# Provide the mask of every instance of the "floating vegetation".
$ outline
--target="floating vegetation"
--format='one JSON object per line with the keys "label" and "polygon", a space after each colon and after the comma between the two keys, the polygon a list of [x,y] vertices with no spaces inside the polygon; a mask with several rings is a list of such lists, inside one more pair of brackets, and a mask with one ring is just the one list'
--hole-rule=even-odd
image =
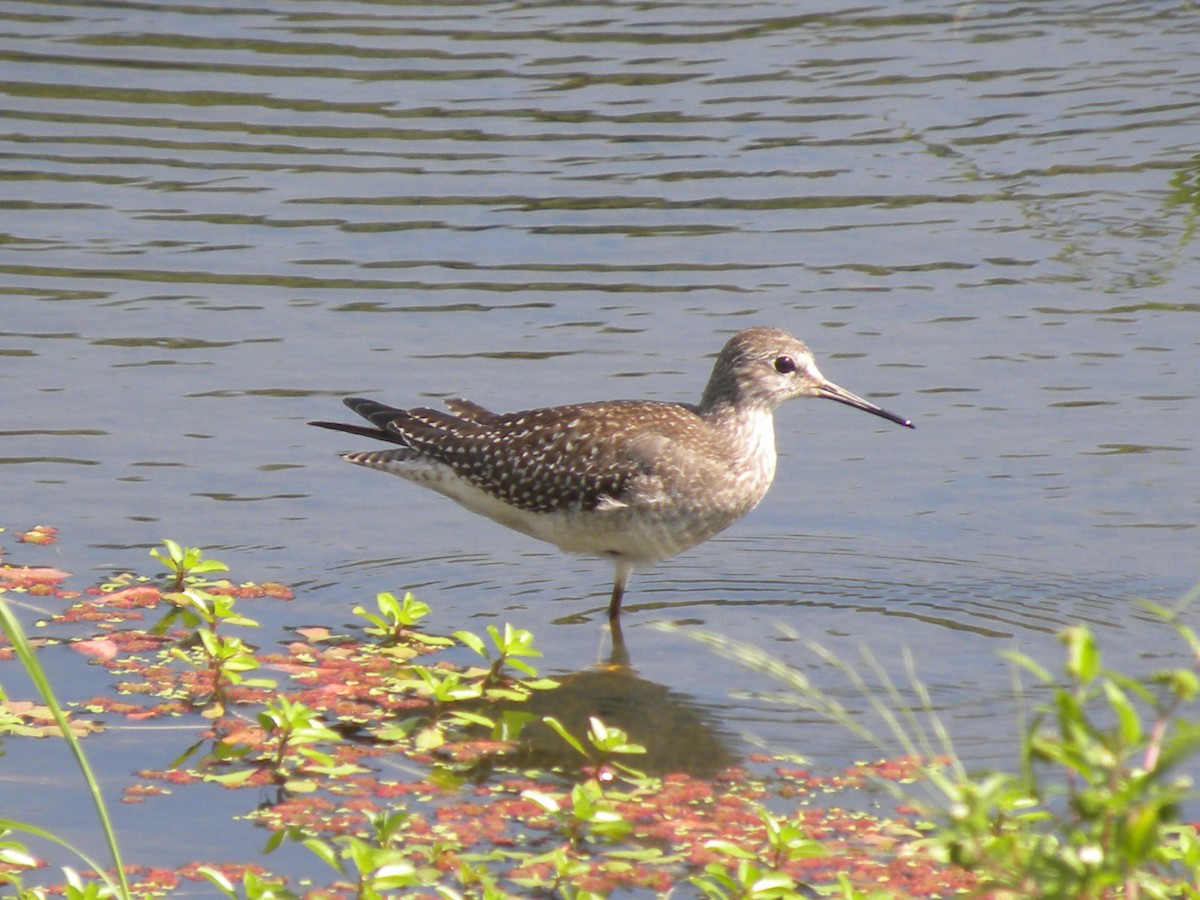
{"label": "floating vegetation", "polygon": [[[0,564],[0,606],[38,610],[41,652],[66,648],[87,656],[103,685],[95,695],[66,705],[66,728],[84,745],[124,726],[159,726],[168,766],[128,773],[119,802],[150,807],[175,794],[206,805],[213,790],[245,791],[246,802],[230,826],[261,842],[265,866],[209,859],[172,867],[137,858],[123,868],[129,886],[36,825],[0,818],[0,884],[12,884],[20,897],[162,897],[205,890],[245,898],[424,897],[606,897],[614,892],[711,898],[878,897],[1012,896],[976,890],[987,833],[1019,839],[1011,821],[988,833],[984,805],[972,811],[972,836],[951,823],[932,833],[936,811],[903,806],[879,813],[877,784],[905,784],[930,775],[949,791],[966,787],[956,766],[913,754],[823,775],[792,756],[738,756],[692,701],[615,663],[549,679],[538,673],[533,635],[509,624],[444,635],[430,629],[431,607],[409,595],[379,594],[371,608],[355,607],[360,625],[343,633],[321,626],[291,629],[289,640],[265,651],[248,641],[259,625],[248,613],[293,596],[283,584],[232,583],[225,566],[194,549],[168,541],[151,553],[166,570],[165,577],[122,574],[76,592],[63,570]],[[63,731],[43,699],[10,697],[0,691],[0,742],[58,739]],[[329,872],[326,885],[269,869],[270,853],[285,844],[305,847]],[[1141,822],[1137,836],[1184,835],[1171,852],[1198,853],[1195,832]],[[72,852],[88,871],[29,852],[27,838]],[[1094,652],[1072,644],[1074,657],[1088,656],[1087,678],[1100,679]],[[1194,729],[1171,747],[1177,756],[1199,739]],[[1021,785],[1012,777],[1004,783],[1019,808]],[[1123,733],[1134,734],[1129,711],[1121,707]],[[0,687],[19,671],[0,664]],[[136,856],[137,840],[127,836],[126,854]],[[0,662],[14,656],[0,641]],[[975,853],[968,868],[955,857]],[[30,533],[55,539],[52,528]],[[1159,806],[1179,798],[1167,790]]]}

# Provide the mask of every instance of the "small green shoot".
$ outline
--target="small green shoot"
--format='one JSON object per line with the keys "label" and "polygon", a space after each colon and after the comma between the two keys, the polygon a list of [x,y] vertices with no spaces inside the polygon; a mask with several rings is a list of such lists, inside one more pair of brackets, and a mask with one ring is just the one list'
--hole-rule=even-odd
{"label": "small green shoot", "polygon": [[280,696],[267,704],[256,718],[264,739],[257,744],[218,742],[208,757],[209,763],[219,765],[232,761],[249,762],[250,766],[232,772],[206,775],[206,779],[230,786],[247,781],[260,771],[268,773],[272,782],[290,793],[306,793],[316,790],[319,784],[314,776],[338,777],[362,770],[357,766],[337,763],[331,754],[318,748],[318,744],[338,744],[342,738],[323,723],[318,712],[302,703]]}
{"label": "small green shoot", "polygon": [[586,737],[591,748],[585,747],[556,717],[546,716],[542,721],[556,732],[570,746],[589,761],[599,775],[603,776],[608,765],[620,771],[629,778],[638,781],[646,780],[646,774],[626,764],[616,757],[647,753],[645,747],[629,741],[628,736],[623,730],[606,725],[596,717],[589,717],[589,729]]}
{"label": "small green shoot", "polygon": [[460,631],[454,633],[454,637],[487,661],[490,665],[484,680],[484,688],[491,688],[503,683],[502,671],[507,666],[513,668],[529,679],[537,679],[537,670],[523,659],[541,657],[543,653],[533,646],[533,634],[527,630],[514,628],[511,624],[506,623],[502,632],[494,625],[489,625],[486,629],[494,647],[489,648],[481,637],[470,632]]}
{"label": "small green shoot", "polygon": [[173,580],[171,590],[177,592],[183,590],[186,584],[200,582],[199,575],[215,572],[225,572],[229,569],[224,563],[211,559],[204,559],[202,549],[194,547],[183,547],[174,541],[167,539],[163,539],[163,550],[152,549],[149,554],[159,560],[167,569]]}
{"label": "small green shoot", "polygon": [[236,599],[229,595],[211,594],[196,587],[189,587],[182,592],[163,596],[174,604],[185,625],[195,629],[195,640],[190,647],[176,646],[171,655],[209,673],[210,687],[207,714],[213,717],[223,714],[229,687],[241,684],[257,687],[274,687],[274,681],[267,679],[246,680],[244,675],[260,667],[252,648],[239,637],[219,634],[217,628],[225,626],[257,627],[257,622],[242,615],[235,609]]}
{"label": "small green shoot", "polygon": [[447,638],[426,634],[416,630],[416,626],[430,613],[429,605],[416,599],[411,592],[406,592],[400,601],[392,593],[383,592],[376,595],[377,613],[370,612],[360,605],[353,608],[354,614],[372,623],[363,630],[368,634],[382,638],[385,645],[416,643],[444,647],[452,642]]}
{"label": "small green shoot", "polygon": [[[402,828],[409,815],[405,810],[392,810],[370,816],[371,834],[369,838],[347,835],[327,840],[309,837],[294,832],[290,835],[339,874],[352,880],[355,897],[361,900],[383,900],[401,889],[427,885],[440,874],[435,871],[420,870],[410,858],[402,840]],[[283,840],[284,833],[279,831],[268,845],[269,851]]]}
{"label": "small green shoot", "polygon": [[796,900],[804,895],[799,892],[795,880],[787,875],[755,863],[753,855],[748,858],[740,858],[735,866],[731,869],[719,863],[710,863],[705,866],[703,874],[689,879],[707,900]]}
{"label": "small green shoot", "polygon": [[201,866],[196,870],[224,895],[232,900],[287,900],[299,900],[298,895],[288,891],[284,882],[265,879],[251,871],[247,871],[243,876],[240,886],[236,884],[225,874],[210,866]]}
{"label": "small green shoot", "polygon": [[535,804],[555,820],[558,830],[574,847],[578,847],[588,840],[611,842],[625,838],[632,830],[632,825],[619,813],[605,796],[597,780],[590,779],[573,786],[569,795],[561,800],[553,795],[537,790],[524,790],[521,796]]}
{"label": "small green shoot", "polygon": [[825,856],[829,853],[822,844],[808,836],[810,831],[801,820],[789,821],[776,817],[763,808],[758,813],[766,829],[767,852],[722,839],[714,839],[705,843],[706,848],[717,851],[738,861],[733,868],[717,863],[707,865],[703,874],[690,879],[707,898],[789,898],[802,896],[796,888],[795,881],[781,870],[786,863]]}

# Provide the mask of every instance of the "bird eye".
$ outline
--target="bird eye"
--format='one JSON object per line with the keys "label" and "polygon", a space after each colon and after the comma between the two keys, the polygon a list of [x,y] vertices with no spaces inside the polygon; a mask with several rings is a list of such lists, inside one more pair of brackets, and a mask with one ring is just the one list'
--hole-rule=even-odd
{"label": "bird eye", "polygon": [[797,367],[793,359],[787,356],[780,356],[774,360],[774,367],[776,371],[782,374],[786,374],[794,372]]}

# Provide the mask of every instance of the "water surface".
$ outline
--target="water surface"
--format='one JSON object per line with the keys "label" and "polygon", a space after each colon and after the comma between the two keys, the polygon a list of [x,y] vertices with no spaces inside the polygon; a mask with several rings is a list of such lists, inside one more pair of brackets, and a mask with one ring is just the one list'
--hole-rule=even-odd
{"label": "water surface", "polygon": [[[1200,202],[1200,16],[1186,3],[936,3],[842,7],[810,3],[391,4],[317,2],[230,8],[213,4],[6,3],[0,31],[0,293],[0,490],[5,526],[58,525],[63,543],[20,560],[66,567],[84,581],[150,564],[145,550],[165,537],[208,548],[244,579],[287,581],[298,599],[261,615],[270,635],[287,625],[350,622],[350,609],[382,590],[415,590],[445,630],[509,621],[535,631],[552,672],[603,657],[608,564],[566,558],[392,478],[346,466],[333,455],[356,442],[303,424],[340,415],[342,395],[367,394],[402,405],[464,395],[497,410],[613,396],[695,400],[722,341],[748,323],[776,324],[806,338],[829,378],[915,420],[913,433],[829,403],[795,402],[778,413],[779,475],[761,508],[717,540],[633,578],[624,629],[639,676],[693,699],[746,748],[763,741],[835,766],[861,751],[835,729],[769,698],[770,679],[651,626],[663,621],[763,645],[835,691],[837,678],[780,624],[849,656],[863,643],[892,666],[908,647],[971,761],[1004,759],[1010,675],[998,651],[1015,646],[1053,664],[1064,623],[1088,622],[1117,662],[1144,669],[1179,657],[1135,600],[1172,601],[1200,578],[1197,350],[1200,274],[1194,237]],[[146,734],[113,733],[89,742],[114,759],[114,775],[171,757]],[[47,652],[74,695],[95,693],[90,669]]]}

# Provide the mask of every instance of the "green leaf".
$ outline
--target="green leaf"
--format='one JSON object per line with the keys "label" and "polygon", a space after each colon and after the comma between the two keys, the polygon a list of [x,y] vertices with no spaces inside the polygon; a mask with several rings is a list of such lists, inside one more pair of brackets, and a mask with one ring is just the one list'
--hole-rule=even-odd
{"label": "green leaf", "polygon": [[1068,656],[1065,666],[1067,673],[1083,685],[1090,684],[1096,677],[1099,671],[1099,652],[1091,631],[1085,626],[1074,626],[1064,631],[1062,638],[1067,646]]}
{"label": "green leaf", "polygon": [[1156,775],[1162,773],[1172,768],[1180,762],[1194,756],[1200,749],[1200,722],[1181,722],[1177,723],[1175,730],[1164,742],[1156,770]]}
{"label": "green leaf", "polygon": [[231,897],[236,897],[235,887],[225,874],[212,867],[206,866],[201,866],[196,871],[221,890],[227,895]]}
{"label": "green leaf", "polygon": [[795,887],[795,881],[789,876],[780,872],[768,872],[755,880],[750,887],[753,895],[765,895],[778,896],[775,892],[784,891],[789,891]]}
{"label": "green leaf", "polygon": [[478,725],[490,729],[495,728],[495,722],[490,718],[484,715],[463,710],[455,710],[454,717],[458,722]]}
{"label": "green leaf", "polygon": [[316,838],[303,840],[302,845],[308,849],[322,861],[339,873],[345,874],[343,865],[335,848],[327,842]]}
{"label": "green leaf", "polygon": [[1000,655],[1019,667],[1029,672],[1039,681],[1043,683],[1051,683],[1053,679],[1049,671],[1036,662],[1030,657],[1017,651],[1003,650]]}
{"label": "green leaf", "polygon": [[440,729],[435,726],[429,726],[417,733],[414,743],[416,749],[423,751],[427,751],[435,749],[441,746],[445,743],[445,737]]}
{"label": "green leaf", "polygon": [[1156,682],[1167,685],[1173,694],[1183,701],[1190,702],[1200,693],[1200,679],[1194,671],[1186,669],[1176,669],[1157,674],[1155,678]]}
{"label": "green leaf", "polygon": [[488,656],[483,640],[478,636],[470,632],[464,631],[456,631],[452,635],[463,644],[480,656],[487,658]]}
{"label": "green leaf", "polygon": [[272,852],[279,847],[288,836],[289,832],[286,828],[272,831],[262,852],[265,855]]}
{"label": "green leaf", "polygon": [[560,811],[559,802],[555,797],[540,791],[529,789],[521,792],[522,797],[532,802],[551,815],[557,815]]}
{"label": "green leaf", "polygon": [[0,846],[0,863],[21,868],[33,868],[39,866],[39,860],[27,851],[23,846],[11,842]]}
{"label": "green leaf", "polygon": [[1111,681],[1106,679],[1102,684],[1103,689],[1110,705],[1117,717],[1120,737],[1123,744],[1128,747],[1138,743],[1142,740],[1143,732],[1138,712],[1124,691]]}
{"label": "green leaf", "polygon": [[244,769],[233,772],[216,774],[205,774],[204,780],[221,784],[227,787],[235,787],[245,782],[254,776],[256,769]]}
{"label": "green leaf", "polygon": [[759,858],[759,854],[728,840],[722,839],[710,839],[704,843],[704,847],[737,859],[755,861]]}
{"label": "green leaf", "polygon": [[609,737],[609,731],[603,722],[598,717],[589,717],[590,730],[589,737],[593,743],[599,746],[603,744]]}
{"label": "green leaf", "polygon": [[1123,850],[1127,861],[1134,866],[1141,866],[1145,861],[1147,856],[1160,845],[1161,810],[1156,805],[1147,805],[1138,810],[1131,810],[1127,816],[1127,823]]}
{"label": "green leaf", "polygon": [[555,717],[547,716],[542,718],[543,722],[559,734],[561,738],[584,757],[588,757],[589,755],[580,742],[568,732],[566,728]]}

